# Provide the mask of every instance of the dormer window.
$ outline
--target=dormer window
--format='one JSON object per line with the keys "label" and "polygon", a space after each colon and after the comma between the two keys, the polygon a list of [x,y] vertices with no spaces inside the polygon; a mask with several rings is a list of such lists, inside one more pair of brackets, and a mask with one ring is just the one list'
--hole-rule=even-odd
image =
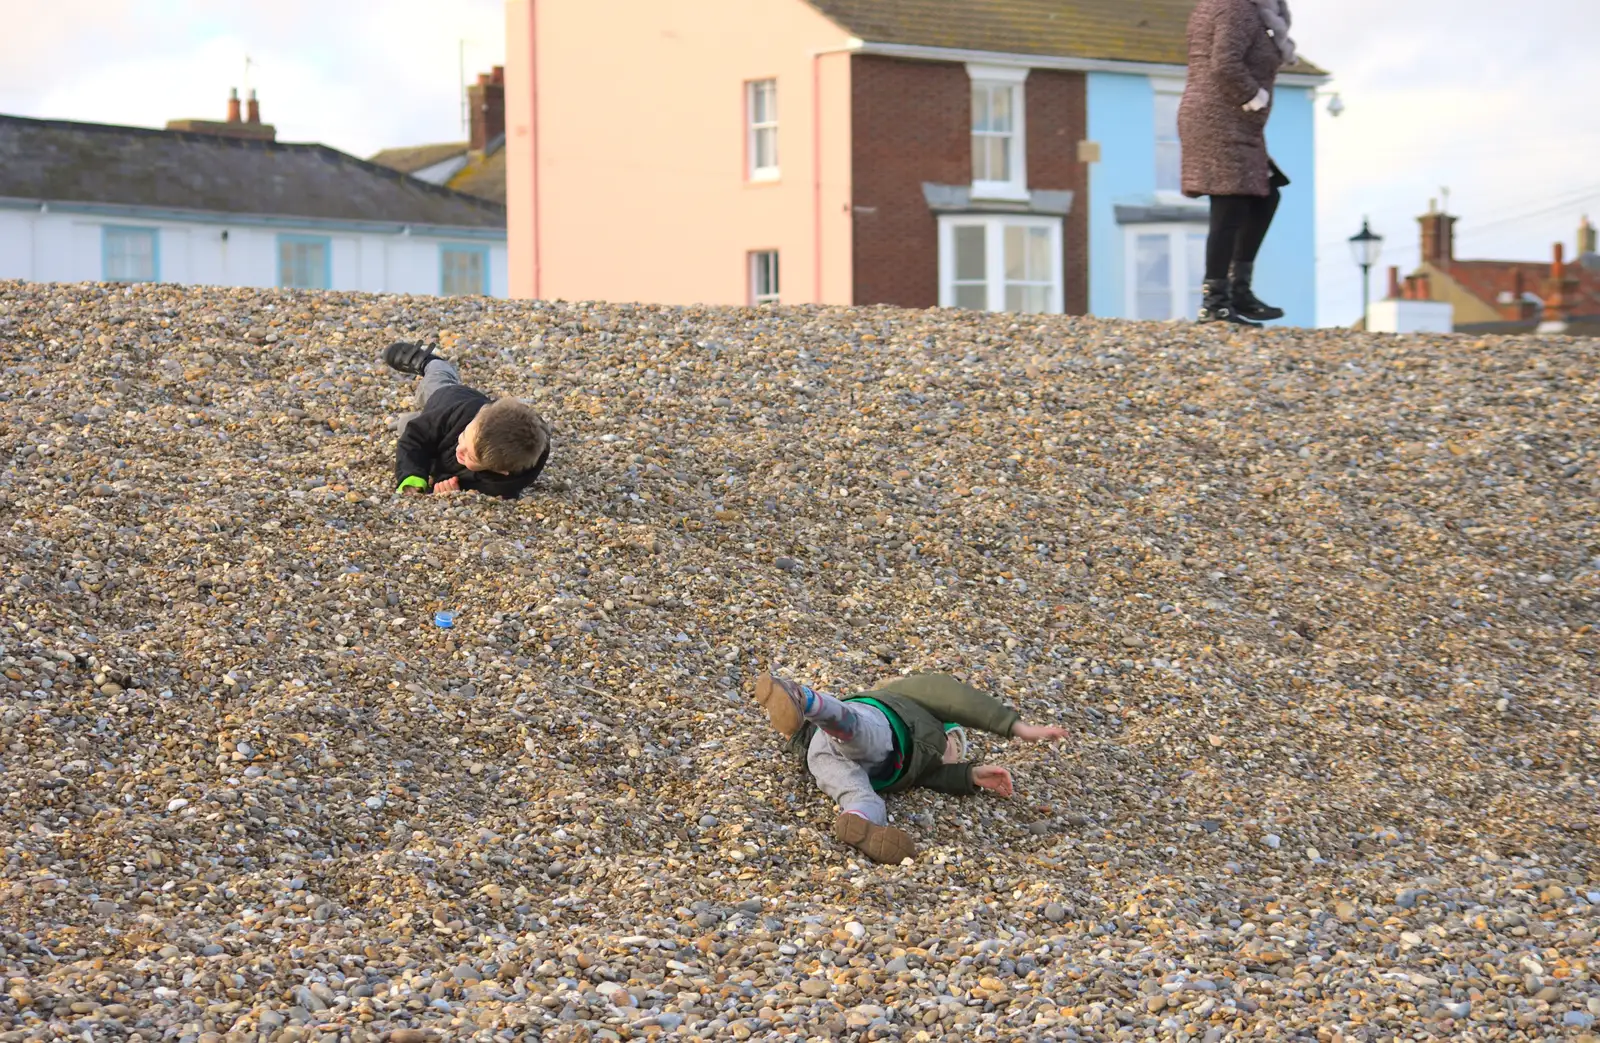
{"label": "dormer window", "polygon": [[969,64],[967,68],[971,82],[972,197],[977,198],[1021,200],[1028,198],[1026,170],[1024,85],[1028,69]]}

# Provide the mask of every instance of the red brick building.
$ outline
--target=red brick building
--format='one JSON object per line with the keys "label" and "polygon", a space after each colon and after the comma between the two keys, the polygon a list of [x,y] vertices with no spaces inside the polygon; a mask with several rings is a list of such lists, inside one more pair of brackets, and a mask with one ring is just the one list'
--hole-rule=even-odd
{"label": "red brick building", "polygon": [[1596,249],[1596,229],[1585,216],[1577,232],[1576,251],[1569,256],[1564,243],[1553,244],[1551,261],[1466,260],[1455,257],[1455,228],[1458,218],[1430,205],[1429,212],[1418,218],[1421,229],[1421,265],[1402,281],[1397,269],[1391,269],[1390,297],[1447,302],[1454,306],[1457,331],[1513,333],[1538,331],[1600,334],[1600,253]]}
{"label": "red brick building", "polygon": [[[509,0],[505,85],[507,203],[514,296],[714,304],[805,303],[949,306],[1009,311],[1087,313],[1095,278],[1106,282],[1104,315],[1188,311],[1191,240],[1204,232],[1204,211],[1164,182],[1177,163],[1176,96],[1182,90],[1190,0],[701,0],[685,5],[613,0]],[[1301,113],[1304,130],[1286,130],[1298,177],[1310,182],[1310,90],[1323,74],[1306,65],[1282,121]],[[1110,230],[1091,267],[1090,173],[1104,151],[1101,210]],[[1094,108],[1091,84],[1109,76],[1126,81],[1107,90],[1104,110]],[[1091,111],[1116,143],[1090,141]]]}

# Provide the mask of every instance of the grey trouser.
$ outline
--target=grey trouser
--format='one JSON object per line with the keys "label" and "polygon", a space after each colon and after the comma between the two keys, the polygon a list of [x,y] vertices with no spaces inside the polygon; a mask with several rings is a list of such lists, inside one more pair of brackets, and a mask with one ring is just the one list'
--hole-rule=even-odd
{"label": "grey trouser", "polygon": [[875,707],[859,702],[849,702],[848,707],[855,717],[853,735],[847,739],[831,735],[819,728],[813,737],[808,750],[808,766],[820,788],[839,804],[841,811],[858,813],[877,825],[886,825],[886,805],[873,788],[869,777],[888,767],[894,752],[894,741],[891,727],[885,715]]}
{"label": "grey trouser", "polygon": [[423,377],[419,381],[415,398],[415,411],[400,414],[393,421],[396,431],[403,432],[409,422],[425,410],[429,398],[441,388],[462,384],[459,369],[455,363],[436,357],[427,363]]}

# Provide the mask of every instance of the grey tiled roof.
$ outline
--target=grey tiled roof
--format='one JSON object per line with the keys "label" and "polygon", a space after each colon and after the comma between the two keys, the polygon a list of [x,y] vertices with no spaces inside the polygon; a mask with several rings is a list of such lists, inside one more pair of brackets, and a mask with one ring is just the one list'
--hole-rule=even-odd
{"label": "grey tiled roof", "polygon": [[37,119],[0,115],[0,197],[67,203],[107,204],[321,219],[466,227],[504,228],[504,206],[424,182],[322,145],[245,140],[197,133]]}

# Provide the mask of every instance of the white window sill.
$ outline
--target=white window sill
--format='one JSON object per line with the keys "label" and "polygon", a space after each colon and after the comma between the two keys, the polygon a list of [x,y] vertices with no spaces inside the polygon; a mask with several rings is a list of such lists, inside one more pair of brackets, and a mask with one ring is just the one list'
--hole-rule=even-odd
{"label": "white window sill", "polygon": [[1158,189],[1152,195],[1156,203],[1162,205],[1175,205],[1196,204],[1197,200],[1191,199],[1178,190],[1172,190]]}
{"label": "white window sill", "polygon": [[761,168],[752,171],[749,176],[749,181],[753,183],[770,183],[780,181],[780,168]]}
{"label": "white window sill", "polygon": [[1025,186],[1008,183],[974,181],[971,187],[971,199],[976,201],[983,200],[1021,202],[1028,202],[1032,196]]}

